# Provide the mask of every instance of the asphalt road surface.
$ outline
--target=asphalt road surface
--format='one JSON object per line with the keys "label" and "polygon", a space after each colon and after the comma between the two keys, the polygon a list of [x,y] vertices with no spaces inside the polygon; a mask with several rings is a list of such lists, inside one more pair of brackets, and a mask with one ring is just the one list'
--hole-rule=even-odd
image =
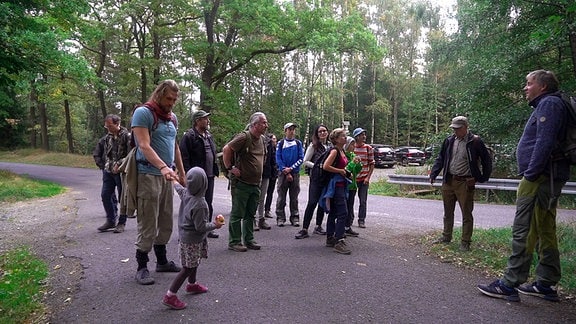
{"label": "asphalt road surface", "polygon": [[[361,236],[347,239],[352,255],[340,255],[324,246],[325,236],[314,235],[304,240],[293,239],[298,228],[272,226],[272,230],[256,232],[256,238],[263,250],[240,253],[227,250],[227,228],[219,229],[220,239],[209,239],[209,258],[203,261],[198,270],[198,280],[209,288],[208,293],[200,295],[184,295],[181,288],[179,295],[188,305],[187,309],[179,311],[169,310],[160,303],[175,274],[153,272],[155,257],[151,252],[149,268],[157,283],[150,286],[139,286],[134,279],[136,268],[135,256],[136,220],[129,218],[126,232],[121,234],[99,233],[96,229],[105,219],[100,199],[101,173],[97,170],[5,163],[0,163],[0,168],[60,183],[70,188],[78,209],[75,221],[67,230],[68,245],[61,255],[80,259],[84,272],[77,292],[73,295],[66,308],[55,315],[51,323],[345,323],[576,323],[576,304],[571,299],[552,304],[536,297],[522,296],[522,303],[512,303],[483,296],[476,288],[477,283],[487,283],[493,279],[425,255],[424,249],[415,238],[429,231],[441,229],[443,205],[440,201],[369,196],[366,229],[355,228]],[[515,207],[476,203],[475,226],[484,228],[511,226]],[[224,179],[217,179],[214,201],[215,214],[221,213],[228,217],[231,202]],[[177,230],[168,245],[169,257],[177,262]],[[299,206],[302,217],[307,195],[307,179],[303,177]],[[560,221],[574,221],[576,217],[574,210],[559,210]],[[179,201],[175,194],[175,219]]]}

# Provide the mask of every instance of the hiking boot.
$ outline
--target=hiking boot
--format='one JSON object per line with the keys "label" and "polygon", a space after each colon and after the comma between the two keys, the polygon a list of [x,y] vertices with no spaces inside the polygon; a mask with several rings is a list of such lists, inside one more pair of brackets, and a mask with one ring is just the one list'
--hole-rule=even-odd
{"label": "hiking boot", "polygon": [[125,224],[118,224],[113,231],[113,233],[123,233],[125,230]]}
{"label": "hiking boot", "polygon": [[297,217],[291,217],[290,220],[291,225],[295,227],[299,227],[299,218]]}
{"label": "hiking boot", "polygon": [[205,293],[209,290],[206,287],[198,283],[190,284],[192,283],[187,283],[186,287],[185,288],[185,292],[188,294],[196,294]]}
{"label": "hiking boot", "polygon": [[271,228],[271,226],[266,223],[265,220],[266,219],[260,219],[258,224],[260,229],[266,230],[270,230]]}
{"label": "hiking boot", "polygon": [[461,242],[459,249],[462,252],[469,252],[471,250],[470,243],[471,242]]}
{"label": "hiking boot", "polygon": [[102,226],[98,227],[98,231],[102,232],[109,231],[107,230],[111,229],[115,228],[115,224],[108,221],[106,221]]}
{"label": "hiking boot", "polygon": [[180,272],[181,268],[176,265],[173,261],[170,261],[165,264],[162,265],[158,264],[156,266],[156,272]]}
{"label": "hiking boot", "polygon": [[326,233],[322,227],[321,225],[317,225],[314,229],[313,233],[315,234],[322,235],[326,235]]}
{"label": "hiking boot", "polygon": [[285,221],[286,220],[277,220],[277,226],[280,227],[284,227]]}
{"label": "hiking boot", "polygon": [[359,220],[358,223],[358,227],[361,228],[366,228],[365,223],[364,221]]}
{"label": "hiking boot", "polygon": [[254,241],[250,242],[247,242],[245,245],[245,246],[247,249],[256,250],[260,250],[261,248],[261,246]]}
{"label": "hiking boot", "polygon": [[336,245],[337,241],[335,237],[333,236],[327,236],[326,241],[326,246],[329,247],[334,247]]}
{"label": "hiking boot", "polygon": [[301,239],[308,238],[309,236],[308,231],[305,229],[303,229],[299,231],[295,237],[297,239]]}
{"label": "hiking boot", "polygon": [[358,237],[359,235],[359,233],[354,231],[352,228],[348,228],[345,230],[345,234],[353,237]]}
{"label": "hiking boot", "polygon": [[496,280],[488,285],[478,285],[477,288],[484,294],[491,297],[505,299],[511,302],[519,302],[520,298],[516,289],[507,286],[500,280]]}
{"label": "hiking boot", "polygon": [[437,239],[432,242],[432,244],[449,244],[451,241],[451,239],[448,239],[444,237],[441,237]]}
{"label": "hiking boot", "polygon": [[208,231],[207,237],[210,238],[219,238],[219,234],[218,234],[214,231],[210,231],[209,233]]}
{"label": "hiking boot", "polygon": [[548,301],[556,302],[560,301],[556,290],[551,287],[547,287],[539,284],[536,281],[531,284],[527,284],[517,287],[518,291],[523,294],[528,295],[539,297],[544,299]]}
{"label": "hiking boot", "polygon": [[230,250],[232,250],[236,252],[246,252],[248,250],[247,247],[242,244],[237,244],[233,245],[229,245],[228,248]]}
{"label": "hiking boot", "polygon": [[143,268],[139,270],[138,270],[136,274],[135,278],[138,283],[142,285],[149,285],[154,284],[154,279],[151,277],[149,272],[147,268]]}
{"label": "hiking boot", "polygon": [[162,303],[166,306],[172,309],[179,310],[186,308],[187,304],[183,302],[178,299],[177,295],[170,296],[166,295],[163,298]]}
{"label": "hiking boot", "polygon": [[345,240],[341,239],[334,245],[334,251],[341,254],[345,254],[347,255],[351,254],[351,250],[347,247]]}

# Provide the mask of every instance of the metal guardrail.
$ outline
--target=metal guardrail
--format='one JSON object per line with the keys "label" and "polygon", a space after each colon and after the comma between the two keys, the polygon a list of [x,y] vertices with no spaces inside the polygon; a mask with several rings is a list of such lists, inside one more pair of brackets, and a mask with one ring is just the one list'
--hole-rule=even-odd
{"label": "metal guardrail", "polygon": [[[409,185],[428,186],[441,187],[442,181],[442,176],[437,177],[435,183],[431,186],[429,178],[430,177],[418,175],[396,175],[390,174],[388,182],[389,183]],[[514,179],[491,179],[484,183],[477,183],[475,187],[478,189],[499,190],[512,191],[516,191],[520,180]],[[576,182],[567,182],[562,191],[563,194],[576,195]]]}

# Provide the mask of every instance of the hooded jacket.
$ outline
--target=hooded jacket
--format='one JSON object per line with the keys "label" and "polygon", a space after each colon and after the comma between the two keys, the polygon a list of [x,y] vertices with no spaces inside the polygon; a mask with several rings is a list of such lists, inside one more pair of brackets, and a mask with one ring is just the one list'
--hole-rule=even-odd
{"label": "hooded jacket", "polygon": [[178,225],[179,229],[179,238],[181,243],[189,244],[194,243],[200,243],[205,240],[208,232],[216,229],[216,225],[209,221],[209,212],[208,205],[205,199],[205,193],[207,189],[208,183],[207,177],[203,169],[199,167],[193,167],[186,173],[187,183],[186,188],[175,181],[174,187],[179,196],[181,201],[179,209]]}

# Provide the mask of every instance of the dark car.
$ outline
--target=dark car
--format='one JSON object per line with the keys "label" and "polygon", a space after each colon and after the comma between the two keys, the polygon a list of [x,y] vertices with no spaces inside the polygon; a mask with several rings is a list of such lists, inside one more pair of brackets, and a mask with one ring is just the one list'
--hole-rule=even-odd
{"label": "dark car", "polygon": [[435,157],[438,153],[440,149],[440,147],[436,145],[431,145],[433,146],[429,146],[424,149],[425,157],[425,159],[430,159]]}
{"label": "dark car", "polygon": [[392,147],[384,145],[380,145],[374,148],[374,158],[376,167],[392,167],[396,164],[395,157],[395,153]]}
{"label": "dark car", "polygon": [[406,167],[408,164],[416,164],[423,165],[425,161],[425,153],[419,149],[415,147],[401,147],[395,150],[395,158],[397,162]]}

